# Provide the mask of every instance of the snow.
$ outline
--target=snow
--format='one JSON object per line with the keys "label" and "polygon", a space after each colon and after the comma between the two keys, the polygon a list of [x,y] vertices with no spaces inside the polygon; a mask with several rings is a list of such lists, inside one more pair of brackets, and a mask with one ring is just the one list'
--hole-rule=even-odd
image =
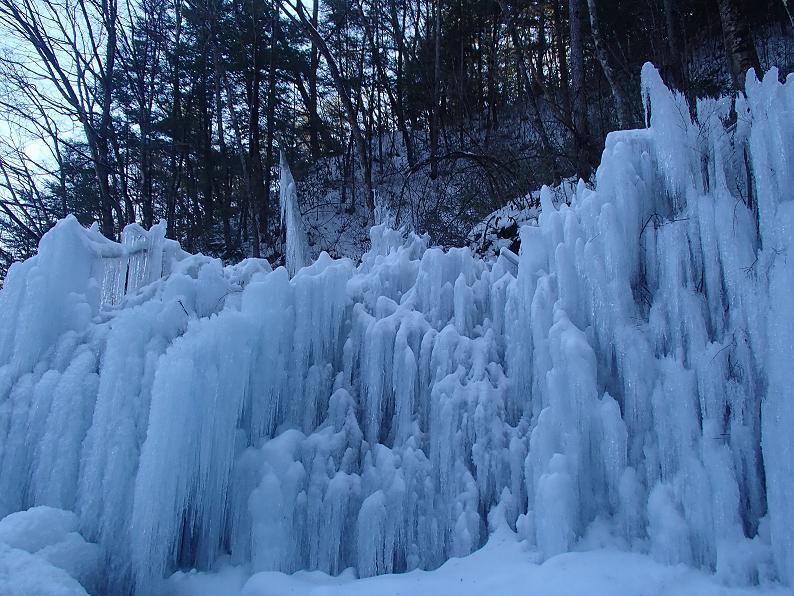
{"label": "snow", "polygon": [[22,550],[11,548],[4,544],[0,543],[0,591],[6,596],[27,596],[35,594],[37,596],[84,596],[88,594],[84,588],[64,571],[48,563],[41,558],[32,555]]}
{"label": "snow", "polygon": [[530,556],[508,532],[495,536],[482,548],[468,557],[451,559],[432,572],[417,570],[402,574],[356,579],[351,571],[335,577],[316,571],[303,571],[290,575],[277,572],[261,572],[249,578],[237,568],[227,568],[216,574],[178,573],[169,580],[169,587],[175,596],[190,596],[196,594],[207,596],[318,596],[322,595],[347,596],[405,596],[413,594],[454,594],[458,596],[510,596],[514,594],[541,594],[545,596],[577,596],[584,594],[619,596],[638,596],[649,594],[660,596],[741,596],[782,595],[790,593],[780,586],[766,586],[753,588],[725,587],[711,576],[682,565],[664,566],[647,556],[610,549],[575,552],[558,555],[540,564],[531,561]]}
{"label": "snow", "polygon": [[41,506],[13,513],[0,520],[0,593],[9,595],[74,596],[87,594],[86,589],[98,588],[101,553],[97,545],[86,542],[77,531],[78,519],[74,513],[45,506]]}
{"label": "snow", "polygon": [[794,457],[791,429],[794,424],[794,314],[790,307],[794,271],[787,258],[794,226],[794,78],[781,85],[774,70],[736,99],[736,125],[726,130],[731,100],[703,100],[694,123],[684,99],[668,91],[652,66],[642,72],[649,128],[609,134],[594,188],[568,185],[564,201],[550,188],[541,189],[538,221],[521,227],[521,251],[482,258],[467,248],[440,250],[421,237],[379,225],[371,229],[371,249],[358,264],[322,253],[311,264],[296,213],[294,184],[283,183],[288,252],[286,269],[254,258],[230,267],[203,255],[189,255],[164,238],[164,226],[127,228],[119,245],[67,217],[43,238],[38,255],[11,268],[0,296],[0,563],[13,571],[11,582],[47,580],[54,591],[74,590],[76,580],[97,593],[235,593],[449,591],[450,581],[464,590],[512,593],[517,585],[550,593],[705,593],[782,592],[794,582]]}

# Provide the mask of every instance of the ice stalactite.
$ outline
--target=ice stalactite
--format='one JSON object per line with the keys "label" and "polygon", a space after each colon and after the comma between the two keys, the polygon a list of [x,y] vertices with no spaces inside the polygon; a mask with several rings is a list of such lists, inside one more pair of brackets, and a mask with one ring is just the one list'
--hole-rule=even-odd
{"label": "ice stalactite", "polygon": [[285,261],[288,272],[293,276],[297,270],[311,263],[311,252],[302,220],[297,195],[296,187],[285,153],[281,150],[280,159],[279,199],[281,208],[281,224],[285,234]]}
{"label": "ice stalactite", "polygon": [[794,291],[794,270],[787,258],[794,221],[794,81],[779,83],[775,72],[747,83],[747,95],[736,100],[736,127],[725,129],[730,100],[702,100],[694,121],[684,99],[667,90],[652,66],[642,72],[649,128],[609,134],[594,190],[580,183],[569,204],[556,205],[548,188],[542,191],[539,223],[523,228],[519,266],[506,254],[486,263],[466,249],[430,249],[427,238],[375,226],[370,249],[359,265],[323,254],[310,264],[303,240],[289,232],[295,210],[294,183],[282,167],[289,270],[251,259],[235,266],[183,252],[155,229],[128,228],[118,245],[66,219],[43,238],[38,256],[12,267],[0,297],[0,512],[4,515],[41,505],[74,512],[82,536],[102,548],[101,592],[155,594],[171,571],[228,562],[250,571],[316,569],[336,574],[351,566],[362,576],[433,567],[482,546],[498,514],[543,558],[610,536],[611,543],[649,552],[660,561],[713,569],[725,582],[794,581],[792,434],[794,423],[794,316],[787,302]]}

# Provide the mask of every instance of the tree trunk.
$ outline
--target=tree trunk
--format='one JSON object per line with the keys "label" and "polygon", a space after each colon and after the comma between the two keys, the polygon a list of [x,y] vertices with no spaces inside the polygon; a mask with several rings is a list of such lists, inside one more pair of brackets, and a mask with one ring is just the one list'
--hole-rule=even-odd
{"label": "tree trunk", "polygon": [[[334,138],[329,129],[323,122],[318,120],[318,131],[321,142],[321,147],[332,148],[335,150],[340,144]],[[307,86],[304,81],[304,77],[300,76],[303,72],[295,74],[293,81],[303,103],[307,110],[311,102]]]}
{"label": "tree trunk", "polygon": [[260,244],[256,213],[256,197],[252,182],[250,159],[247,158],[243,142],[242,130],[236,113],[232,106],[234,105],[232,89],[225,72],[217,40],[217,14],[213,12],[210,25],[211,29],[211,35],[212,53],[216,84],[223,87],[226,93],[228,103],[230,107],[229,112],[234,132],[241,168],[241,173],[245,189],[245,195],[247,199],[247,205],[243,208],[241,213],[242,227],[250,231],[251,253],[252,257],[260,258]]}
{"label": "tree trunk", "polygon": [[[565,43],[563,35],[564,30],[561,0],[555,0],[554,4],[555,40],[555,44],[559,68],[559,83],[562,95],[563,107],[570,112],[571,106],[569,89],[570,81],[570,72]],[[569,32],[574,27],[570,26]]]}
{"label": "tree trunk", "polygon": [[[200,167],[201,184],[203,197],[203,211],[197,210],[195,214],[199,222],[199,226],[203,229],[209,230],[213,226],[215,194],[215,156],[212,145],[212,129],[211,100],[208,90],[208,77],[203,75],[197,98],[197,109],[200,116],[200,149],[201,162],[196,165]],[[216,66],[214,86],[214,93],[220,93],[221,78]],[[222,110],[220,106],[219,110],[222,115]]]}
{"label": "tree trunk", "polygon": [[435,0],[434,5],[434,25],[433,29],[434,43],[433,78],[433,86],[430,127],[430,179],[435,180],[438,176],[438,152],[440,97],[441,93],[440,84],[440,49],[441,27],[441,0]]}
{"label": "tree trunk", "polygon": [[[270,204],[269,200],[272,180],[272,172],[274,157],[274,138],[277,70],[276,66],[277,62],[275,58],[278,46],[279,32],[279,21],[280,7],[278,2],[273,2],[272,10],[273,12],[271,26],[271,43],[268,78],[267,109],[266,157],[264,177],[265,192],[268,199],[266,207],[269,209]],[[269,213],[265,212],[262,216],[265,222],[261,227],[266,234],[269,220]],[[315,113],[316,111],[316,78],[315,80]],[[316,134],[316,130],[312,125],[312,132]],[[319,0],[315,0],[315,7],[319,1]],[[317,148],[319,152],[319,142]]]}
{"label": "tree trunk", "polygon": [[220,212],[222,222],[224,237],[224,241],[228,251],[231,247],[231,189],[229,188],[228,153],[225,137],[221,83],[219,79],[215,84],[214,95],[216,106],[215,114],[216,118],[216,127],[218,136],[220,163],[226,181],[225,188],[219,188],[220,198]]}
{"label": "tree trunk", "polygon": [[794,14],[791,9],[790,4],[790,0],[782,0],[783,7],[789,19],[792,28],[794,31]]}
{"label": "tree trunk", "polygon": [[520,77],[525,88],[530,107],[529,114],[533,127],[540,141],[542,153],[547,164],[548,171],[552,173],[555,184],[562,178],[555,157],[555,152],[542,117],[530,76],[525,58],[523,45],[513,18],[511,7],[507,4],[506,0],[498,0],[501,9],[513,42],[515,56]]}
{"label": "tree trunk", "polygon": [[597,0],[587,0],[591,30],[594,42],[596,56],[608,82],[615,104],[619,127],[623,129],[631,128],[634,124],[630,99],[621,85],[617,72],[607,48],[604,35],[600,25]]}
{"label": "tree trunk", "polygon": [[498,102],[497,83],[496,79],[497,73],[497,56],[499,39],[500,23],[499,15],[494,17],[490,38],[490,46],[488,49],[487,68],[488,66],[487,85],[488,109],[488,115],[486,135],[486,140],[491,130],[496,130],[498,127]]}
{"label": "tree trunk", "polygon": [[103,234],[110,238],[115,238],[115,228],[112,212],[116,211],[119,218],[119,224],[123,226],[123,218],[120,207],[114,198],[110,185],[111,170],[110,165],[110,141],[112,122],[112,113],[113,83],[117,46],[117,6],[114,0],[102,0],[102,15],[106,20],[107,40],[105,50],[105,62],[104,75],[101,79],[102,87],[101,111],[98,134],[96,134],[97,160],[95,167],[98,178],[102,200],[102,222]]}
{"label": "tree trunk", "polygon": [[171,145],[169,149],[169,160],[171,180],[166,202],[167,237],[175,238],[176,200],[180,184],[181,170],[181,161],[178,157],[177,144],[184,139],[184,127],[177,124],[182,122],[181,87],[181,64],[180,66],[182,18],[181,2],[175,2],[175,11],[174,40],[172,55],[172,100],[170,116],[171,130]]}
{"label": "tree trunk", "polygon": [[403,21],[401,26],[398,17],[396,0],[390,0],[390,11],[393,33],[396,41],[397,51],[396,78],[395,85],[396,89],[395,94],[395,112],[397,119],[397,123],[402,135],[409,167],[413,167],[415,163],[415,158],[412,139],[408,129],[405,115],[404,104],[405,92],[403,78],[403,68],[406,52],[404,33],[405,27],[405,16],[403,12]]}
{"label": "tree trunk", "polygon": [[732,75],[735,88],[740,91],[744,90],[745,76],[748,70],[755,69],[757,76],[761,75],[760,62],[752,38],[749,27],[748,20],[740,0],[718,0],[719,14],[722,27],[723,37],[727,55],[730,62]]}
{"label": "tree trunk", "polygon": [[[320,156],[320,152],[319,131],[321,123],[318,113],[318,99],[317,72],[319,68],[319,53],[317,45],[312,37],[310,52],[310,67],[308,75],[309,99],[309,105],[307,106],[309,111],[310,125],[309,129],[310,137],[310,149],[312,158],[317,160]],[[313,0],[311,21],[313,28],[318,29],[319,0]],[[274,10],[278,11],[277,6],[279,5],[275,3]]]}
{"label": "tree trunk", "polygon": [[665,29],[667,41],[667,48],[669,72],[669,77],[673,85],[680,90],[687,90],[687,82],[686,63],[683,50],[684,42],[680,33],[679,20],[675,0],[663,0],[663,6],[665,17]]}
{"label": "tree trunk", "polygon": [[[248,123],[248,163],[252,204],[250,210],[258,215],[251,221],[256,221],[257,229],[256,239],[267,226],[268,194],[264,179],[261,151],[261,128],[260,124],[261,106],[261,97],[260,92],[262,75],[260,26],[258,16],[259,5],[252,1],[251,6],[251,65],[248,74],[249,79],[247,89],[249,114]],[[258,256],[259,248],[257,241],[257,246],[253,251],[254,256]]]}
{"label": "tree trunk", "polygon": [[590,134],[588,128],[587,114],[584,79],[584,37],[583,0],[569,0],[570,51],[571,55],[570,64],[570,72],[571,90],[570,95],[574,142],[575,158],[578,177],[587,181],[592,174],[592,166],[590,162]]}
{"label": "tree trunk", "polygon": [[535,55],[535,76],[539,82],[543,83],[545,80],[545,57],[547,41],[546,40],[546,12],[542,6],[538,13],[538,23],[536,31],[536,35],[537,51]]}
{"label": "tree trunk", "polygon": [[[405,148],[409,167],[414,166],[414,157],[411,139],[406,123],[402,102],[403,89],[402,91],[402,54],[404,50],[404,42],[397,15],[395,0],[390,0],[390,20],[397,49],[397,58],[395,90],[392,90],[387,72],[380,54],[380,49],[383,44],[378,42],[368,22],[364,24],[364,31],[369,44],[378,79],[378,90],[385,89],[390,108],[395,117]],[[357,4],[363,14],[363,6],[359,0]]]}

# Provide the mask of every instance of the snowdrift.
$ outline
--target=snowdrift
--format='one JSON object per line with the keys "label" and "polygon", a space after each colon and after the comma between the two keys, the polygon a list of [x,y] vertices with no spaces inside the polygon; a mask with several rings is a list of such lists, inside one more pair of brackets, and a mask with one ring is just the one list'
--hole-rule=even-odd
{"label": "snowdrift", "polygon": [[781,84],[774,70],[735,101],[736,123],[725,129],[732,101],[701,101],[695,124],[683,99],[667,91],[652,66],[642,72],[650,127],[609,135],[593,192],[580,184],[570,206],[555,207],[549,190],[542,192],[539,225],[523,227],[519,266],[505,256],[489,265],[465,249],[429,249],[426,239],[376,226],[371,232],[372,248],[359,265],[325,256],[293,275],[254,259],[226,268],[217,260],[185,253],[157,226],[148,232],[131,225],[118,245],[68,218],[43,238],[38,255],[11,268],[0,300],[0,517],[36,506],[76,521],[74,544],[100,549],[93,570],[82,568],[80,582],[102,593],[155,594],[174,570],[233,564],[255,572],[313,570],[336,574],[351,566],[360,577],[440,566],[447,558],[469,554],[485,542],[490,528],[506,522],[544,559],[570,550],[582,539],[649,553],[661,563],[682,563],[711,570],[725,583],[745,585],[775,580],[794,585],[794,308],[794,265],[787,259],[794,232],[794,79]]}

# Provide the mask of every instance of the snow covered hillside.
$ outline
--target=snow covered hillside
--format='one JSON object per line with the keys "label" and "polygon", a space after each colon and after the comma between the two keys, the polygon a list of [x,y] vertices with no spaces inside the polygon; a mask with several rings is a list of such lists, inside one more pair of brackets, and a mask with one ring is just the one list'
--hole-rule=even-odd
{"label": "snow covered hillside", "polygon": [[[527,561],[522,588],[564,581],[579,568],[607,591],[613,580],[639,595],[636,564],[652,586],[668,586],[688,573],[685,593],[720,593],[720,586],[794,586],[794,264],[788,260],[794,230],[794,77],[781,85],[774,70],[735,101],[736,124],[726,129],[731,100],[700,101],[697,125],[691,121],[685,101],[667,91],[653,67],[645,66],[643,77],[650,127],[609,134],[594,191],[580,184],[570,205],[555,206],[551,190],[543,190],[538,225],[522,228],[519,265],[505,255],[489,263],[465,248],[444,251],[428,247],[426,239],[377,226],[371,232],[372,249],[359,264],[325,255],[292,275],[251,258],[230,268],[206,256],[185,254],[158,226],[149,231],[130,226],[118,245],[66,218],[42,240],[38,255],[11,268],[0,301],[0,518],[0,591],[39,581],[41,593],[75,594],[84,589],[103,594],[202,593],[214,582],[237,589],[253,574],[245,594],[301,593],[300,582],[315,579],[341,594],[387,593],[389,578],[351,579],[436,567],[481,548],[492,530],[507,547],[475,554],[471,565],[485,573],[509,569],[489,561]],[[570,556],[561,553],[599,547],[644,553]],[[429,576],[456,581],[455,561]],[[486,584],[488,593],[512,593],[506,584]],[[621,576],[597,575],[602,562]],[[424,589],[443,593],[430,579]]]}

